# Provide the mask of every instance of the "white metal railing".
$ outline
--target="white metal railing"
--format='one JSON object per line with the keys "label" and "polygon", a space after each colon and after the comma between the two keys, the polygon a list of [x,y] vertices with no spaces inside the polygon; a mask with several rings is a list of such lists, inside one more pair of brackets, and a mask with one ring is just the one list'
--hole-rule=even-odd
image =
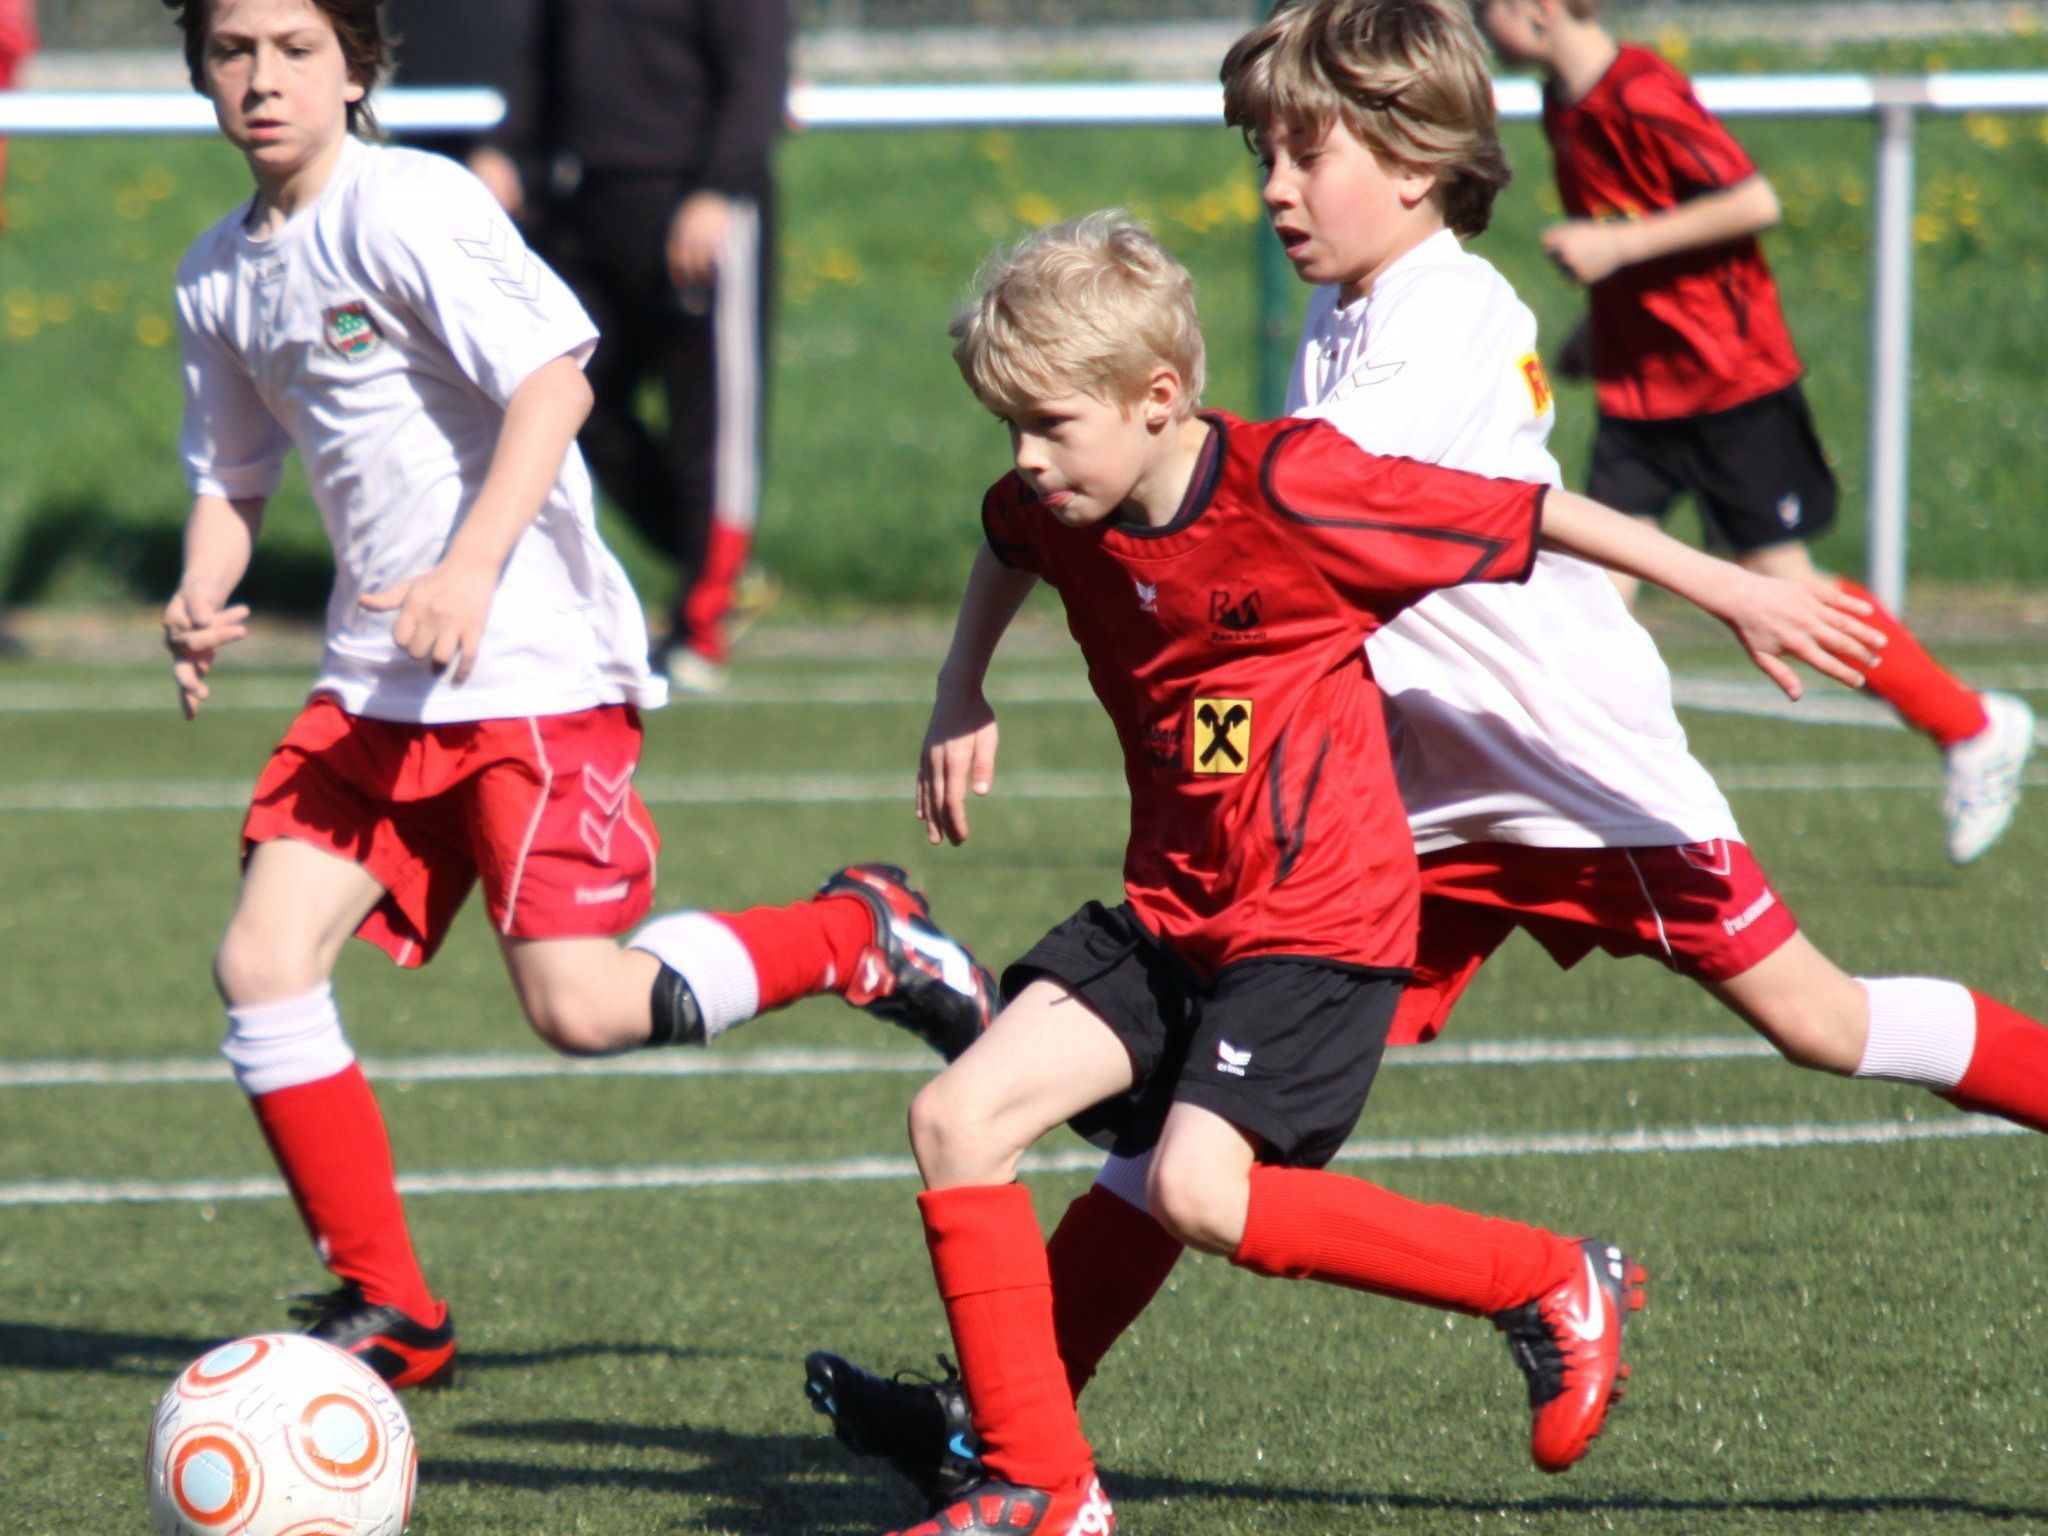
{"label": "white metal railing", "polygon": [[[1919,112],[2048,111],[2048,72],[1988,72],[1899,77],[1841,74],[1703,77],[1694,82],[1702,102],[1721,116],[1868,116],[1876,125],[1867,581],[1873,591],[1896,611],[1904,606],[1909,455],[1914,129]],[[791,95],[792,116],[811,129],[886,129],[999,126],[1127,126],[1218,123],[1221,116],[1221,88],[1213,83],[1116,83],[798,86]],[[202,99],[183,92],[0,92],[0,135],[199,134],[213,129],[212,108]],[[394,130],[476,130],[491,127],[503,113],[502,99],[491,90],[396,88],[378,94],[379,120]],[[1503,118],[1523,121],[1541,116],[1540,90],[1533,80],[1499,81],[1497,95]]]}

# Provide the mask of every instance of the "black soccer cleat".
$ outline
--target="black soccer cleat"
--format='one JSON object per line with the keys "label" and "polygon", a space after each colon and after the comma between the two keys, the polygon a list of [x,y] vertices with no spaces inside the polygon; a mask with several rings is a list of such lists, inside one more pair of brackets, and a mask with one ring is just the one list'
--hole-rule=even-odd
{"label": "black soccer cleat", "polygon": [[858,1455],[883,1458],[915,1487],[934,1513],[957,1499],[971,1486],[989,1476],[979,1457],[964,1387],[956,1369],[941,1356],[942,1377],[936,1380],[903,1373],[892,1379],[879,1377],[831,1353],[814,1351],[805,1361],[805,1392],[814,1410],[831,1418],[837,1439]]}
{"label": "black soccer cleat", "polygon": [[331,1292],[302,1294],[290,1308],[293,1319],[308,1324],[304,1332],[344,1350],[374,1370],[395,1388],[438,1387],[452,1384],[457,1358],[452,1314],[444,1307],[440,1324],[428,1328],[394,1306],[367,1303],[358,1284],[350,1280]]}
{"label": "black soccer cleat", "polygon": [[988,1027],[996,1007],[995,979],[962,944],[948,936],[931,921],[928,898],[910,886],[905,870],[889,864],[862,864],[839,870],[820,888],[819,896],[855,896],[868,905],[875,937],[855,963],[853,974],[842,979],[845,1000],[918,1036],[949,1062],[958,1059]]}

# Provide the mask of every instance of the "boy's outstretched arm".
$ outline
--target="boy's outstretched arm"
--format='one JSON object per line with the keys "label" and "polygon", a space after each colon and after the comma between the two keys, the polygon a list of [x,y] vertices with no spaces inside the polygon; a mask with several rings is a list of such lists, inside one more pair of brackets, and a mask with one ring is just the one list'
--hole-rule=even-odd
{"label": "boy's outstretched arm", "polygon": [[1036,575],[1004,565],[985,544],[976,555],[961,604],[949,652],[939,672],[934,706],[920,754],[916,791],[916,814],[926,823],[929,843],[936,845],[944,838],[958,846],[969,836],[967,806],[969,795],[987,795],[992,787],[998,741],[997,721],[983,691],[986,673],[997,646],[1037,579]]}
{"label": "boy's outstretched arm", "polygon": [[219,649],[246,636],[250,607],[226,602],[248,569],[266,503],[262,498],[232,499],[202,494],[195,499],[185,528],[183,569],[178,589],[164,609],[162,623],[185,718],[194,719],[211,692],[205,680]]}
{"label": "boy's outstretched arm", "polygon": [[1871,606],[1827,584],[1761,576],[1674,539],[1646,520],[1627,516],[1574,493],[1553,489],[1544,497],[1541,528],[1543,543],[1665,588],[1728,624],[1753,661],[1793,700],[1802,696],[1798,678],[1780,657],[1793,656],[1839,682],[1859,688],[1865,679],[1857,668],[1873,665],[1885,640],[1881,632],[1861,619]]}
{"label": "boy's outstretched arm", "polygon": [[1722,244],[1777,225],[1782,212],[1775,192],[1762,174],[1754,174],[1733,186],[1696,196],[1671,208],[1627,220],[1574,220],[1551,227],[1541,236],[1544,249],[1558,267],[1575,280],[1589,287],[1624,267],[1680,252]]}
{"label": "boy's outstretched arm", "polygon": [[576,357],[563,355],[533,371],[511,394],[483,486],[457,527],[442,558],[431,570],[358,600],[371,611],[398,611],[392,639],[416,660],[430,660],[437,668],[458,662],[453,681],[463,683],[474,669],[490,606],[506,562],[520,537],[536,518],[556,482],[565,457],[590,410],[593,396]]}

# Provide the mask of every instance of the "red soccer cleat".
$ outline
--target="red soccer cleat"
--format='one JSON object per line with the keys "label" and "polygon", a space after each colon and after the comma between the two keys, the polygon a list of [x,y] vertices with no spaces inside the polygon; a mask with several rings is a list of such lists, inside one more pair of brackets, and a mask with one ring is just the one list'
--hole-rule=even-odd
{"label": "red soccer cleat", "polygon": [[1547,1472],[1564,1472],[1581,1458],[1601,1431],[1609,1405],[1621,1399],[1629,1368],[1621,1356],[1627,1314],[1644,1306],[1645,1271],[1614,1246],[1588,1238],[1580,1242],[1580,1265],[1569,1280],[1524,1305],[1493,1314],[1491,1321],[1508,1337],[1509,1346],[1529,1385],[1532,1413],[1531,1453],[1538,1467]]}
{"label": "red soccer cleat", "polygon": [[1093,1471],[1057,1490],[1028,1488],[990,1477],[967,1488],[958,1499],[924,1521],[888,1536],[1113,1536],[1116,1524],[1113,1511]]}
{"label": "red soccer cleat", "polygon": [[371,1367],[396,1389],[438,1387],[451,1384],[455,1374],[456,1346],[452,1316],[444,1305],[440,1322],[429,1327],[393,1306],[368,1303],[357,1283],[350,1281],[330,1293],[307,1293],[291,1308],[294,1319],[308,1323],[305,1333],[332,1344]]}
{"label": "red soccer cleat", "polygon": [[820,889],[819,896],[854,896],[868,907],[874,934],[842,986],[846,1001],[893,1023],[924,1040],[948,1062],[957,1059],[987,1029],[996,1008],[996,981],[965,947],[935,925],[926,896],[909,885],[905,870],[879,862],[848,867],[831,876]]}

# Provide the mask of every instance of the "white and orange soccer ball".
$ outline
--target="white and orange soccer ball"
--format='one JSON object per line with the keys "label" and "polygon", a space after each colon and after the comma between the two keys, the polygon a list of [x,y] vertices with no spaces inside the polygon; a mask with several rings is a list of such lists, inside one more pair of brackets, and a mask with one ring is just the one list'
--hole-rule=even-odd
{"label": "white and orange soccer ball", "polygon": [[148,1503],[157,1536],[399,1536],[407,1527],[416,1478],[416,1450],[408,1418],[394,1391],[374,1371],[330,1344],[297,1333],[252,1336],[217,1347],[185,1369],[161,1398],[145,1452]]}

